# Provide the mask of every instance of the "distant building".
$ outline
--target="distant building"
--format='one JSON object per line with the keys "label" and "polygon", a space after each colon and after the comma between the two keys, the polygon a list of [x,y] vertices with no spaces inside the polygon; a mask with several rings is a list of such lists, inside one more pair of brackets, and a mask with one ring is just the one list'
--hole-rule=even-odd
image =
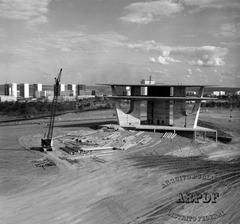
{"label": "distant building", "polygon": [[[15,83],[8,83],[0,85],[0,95],[10,96],[14,96],[20,102],[21,101],[28,101],[34,97],[37,102],[37,99],[46,100],[51,101],[54,95],[54,85],[48,85],[40,83],[36,83],[32,84],[24,83],[19,84]],[[85,98],[98,95],[99,90],[94,86],[90,87],[87,88],[87,86],[83,84],[60,84],[59,100],[64,101],[64,100],[69,101],[76,100],[76,97],[81,96],[80,98]],[[7,99],[11,100],[12,99],[16,99],[11,97],[7,98],[7,97],[3,100]],[[130,88],[128,93],[129,95],[130,93]]]}
{"label": "distant building", "polygon": [[49,91],[49,90],[53,91],[54,87],[53,89],[53,85],[42,85],[42,91]]}
{"label": "distant building", "polygon": [[87,96],[92,95],[92,90],[79,90],[78,95],[79,96]]}
{"label": "distant building", "polygon": [[46,96],[45,99],[47,102],[52,102],[54,97],[55,96]]}
{"label": "distant building", "polygon": [[[145,79],[141,80],[141,82],[140,83],[144,85],[152,85],[156,83],[154,80],[153,81],[150,75],[149,80],[143,80]],[[147,92],[148,88],[147,87],[143,87],[142,89],[141,87],[141,94],[143,95],[147,95]],[[132,95],[130,94],[129,93],[128,91],[128,94],[129,95]],[[129,87],[128,87],[129,89],[131,88]]]}
{"label": "distant building", "polygon": [[68,90],[72,91],[72,95],[70,96],[76,96],[77,91],[76,86],[76,84],[68,84],[67,86],[67,90]]}
{"label": "distant building", "polygon": [[235,92],[235,95],[240,95],[240,90],[239,90]]}
{"label": "distant building", "polygon": [[60,102],[71,101],[76,101],[76,97],[74,96],[62,96],[62,95],[58,97],[58,101]]}
{"label": "distant building", "polygon": [[49,90],[48,91],[44,90],[46,91],[35,91],[35,98],[45,98],[47,96],[47,92],[51,92],[53,95],[53,91]]}
{"label": "distant building", "polygon": [[76,89],[76,94],[77,96],[81,95],[81,91],[85,91],[86,89],[86,85],[81,84],[77,84]]}
{"label": "distant building", "polygon": [[225,91],[213,91],[212,95],[215,96],[225,96],[226,95]]}
{"label": "distant building", "polygon": [[41,99],[40,98],[42,99],[45,98],[51,97],[50,98],[52,97],[53,99],[53,94],[54,94],[53,90],[45,90],[43,91],[35,91],[35,98]]}
{"label": "distant building", "polygon": [[20,89],[20,96],[24,98],[29,98],[29,84],[27,83],[22,83],[19,85]]}
{"label": "distant building", "polygon": [[52,90],[46,90],[45,92],[44,90],[46,97],[53,97],[54,95],[54,91]]}
{"label": "distant building", "polygon": [[40,96],[39,92],[42,92],[42,84],[38,83],[39,84],[33,84],[33,97],[38,98],[40,98]]}
{"label": "distant building", "polygon": [[78,101],[79,100],[84,99],[95,98],[95,96],[93,95],[79,95],[81,96],[77,96]]}
{"label": "distant building", "polygon": [[198,93],[195,91],[187,90],[186,93],[187,96],[194,96]]}
{"label": "distant building", "polygon": [[151,76],[149,76],[149,80],[143,80],[145,79],[141,80],[141,82],[139,83],[149,85],[156,84],[155,80],[154,79],[153,81]]}
{"label": "distant building", "polygon": [[17,97],[17,83],[8,83],[4,85],[4,94],[7,96],[12,96]]}
{"label": "distant building", "polygon": [[60,96],[64,96],[69,97],[69,96],[73,97],[73,90],[64,90],[66,91],[61,91],[60,94]]}
{"label": "distant building", "polygon": [[74,95],[75,97],[77,92],[76,85],[76,84],[72,84],[73,97]]}
{"label": "distant building", "polygon": [[0,95],[0,102],[13,102],[17,101],[17,97],[15,96],[4,95]]}
{"label": "distant building", "polygon": [[65,91],[65,84],[60,84],[60,91],[62,91],[60,92]]}
{"label": "distant building", "polygon": [[126,95],[129,96],[131,95],[131,90],[130,86],[127,86],[126,89]]}

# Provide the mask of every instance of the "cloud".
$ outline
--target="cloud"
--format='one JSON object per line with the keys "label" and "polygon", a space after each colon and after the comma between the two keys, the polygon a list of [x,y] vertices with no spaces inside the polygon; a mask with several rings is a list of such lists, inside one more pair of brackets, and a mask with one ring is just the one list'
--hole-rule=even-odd
{"label": "cloud", "polygon": [[224,0],[182,0],[181,2],[190,14],[191,13],[196,13],[201,11],[205,9],[217,9],[217,10],[229,8],[240,8],[240,2],[237,0],[226,1]]}
{"label": "cloud", "polygon": [[152,62],[156,62],[156,59],[153,57],[149,57],[149,61]]}
{"label": "cloud", "polygon": [[184,9],[183,8],[180,4],[172,2],[173,1],[167,0],[163,0],[161,1],[140,2],[136,2],[129,5],[125,8],[130,12],[127,15],[120,18],[121,19],[125,21],[133,23],[146,24],[152,22],[152,21],[160,19],[161,16],[171,16],[176,14],[182,11]]}
{"label": "cloud", "polygon": [[184,0],[182,1],[183,3],[186,7],[190,7],[189,10],[190,13],[195,12],[201,11],[202,9],[209,8],[222,8],[222,6],[223,2],[220,0]]}
{"label": "cloud", "polygon": [[164,17],[174,16],[182,12],[193,13],[199,12],[205,9],[210,8],[215,9],[236,8],[240,8],[240,2],[237,0],[230,1],[222,0],[180,0],[176,1],[168,0],[159,0],[155,1],[143,2],[138,2],[132,3],[124,8],[129,12],[124,16],[119,19],[127,22],[141,24],[147,24],[153,21],[159,20]]}
{"label": "cloud", "polygon": [[180,60],[174,59],[175,58],[164,56],[166,57],[164,57],[166,61],[176,63],[176,62],[180,62]]}
{"label": "cloud", "polygon": [[21,20],[25,21],[31,25],[38,24],[46,23],[48,21],[47,16],[48,11],[48,7],[50,0],[0,0],[0,17],[2,17],[6,19],[15,20]]}
{"label": "cloud", "polygon": [[41,16],[34,18],[27,22],[29,28],[32,28],[38,25],[43,24],[48,22],[48,20],[46,16],[41,15]]}
{"label": "cloud", "polygon": [[226,47],[231,48],[239,48],[240,46],[240,42],[234,41],[229,41],[227,42],[220,42],[220,44]]}
{"label": "cloud", "polygon": [[80,31],[70,31],[66,30],[64,31],[59,31],[55,33],[40,37],[26,42],[26,47],[32,50],[40,50],[45,49],[58,50],[62,52],[83,52],[87,53],[91,52],[93,53],[97,51],[102,53],[108,51],[108,48],[119,47],[123,46],[125,42],[128,38],[115,32],[108,32],[99,34],[95,34],[87,33]]}
{"label": "cloud", "polygon": [[225,63],[222,58],[216,57],[212,57],[211,59],[203,60],[199,59],[194,61],[194,60],[190,62],[191,65],[204,66],[221,66],[225,64]]}
{"label": "cloud", "polygon": [[222,24],[221,26],[221,30],[220,34],[223,36],[228,37],[240,37],[240,23],[236,24],[233,24],[229,23],[227,24]]}
{"label": "cloud", "polygon": [[6,35],[6,30],[0,27],[0,39],[4,38]]}
{"label": "cloud", "polygon": [[159,63],[165,65],[170,64],[168,63],[173,63],[180,62],[180,61],[171,57],[166,56],[166,54],[162,54],[164,55],[162,57],[161,55],[156,58],[152,57],[149,57],[149,61],[155,63]]}
{"label": "cloud", "polygon": [[[94,71],[95,67],[101,70],[107,67],[107,64],[116,63],[120,61],[126,62],[129,59],[121,50],[124,43],[127,38],[124,36],[114,32],[109,32],[98,34],[88,33],[80,31],[70,31],[66,30],[64,31],[60,31],[46,35],[46,34],[39,32],[39,37],[24,41],[21,45],[8,46],[3,49],[0,49],[0,58],[11,62],[11,64],[22,66],[22,70],[35,66],[35,68],[46,67],[50,69],[54,67],[62,66],[70,68],[80,67],[84,70],[88,69]],[[130,63],[136,63],[135,57]]]}
{"label": "cloud", "polygon": [[201,73],[203,71],[199,68],[196,68],[196,72],[197,71]]}
{"label": "cloud", "polygon": [[167,60],[166,61],[165,57],[159,56],[158,58],[158,62],[161,64],[169,64]]}
{"label": "cloud", "polygon": [[158,43],[153,40],[148,40],[146,41],[141,41],[137,43],[127,43],[127,47],[131,49],[139,49],[148,51],[153,50],[159,50],[158,48],[162,46],[161,43]]}
{"label": "cloud", "polygon": [[64,47],[60,49],[62,50],[60,51],[65,52],[71,52],[73,50],[67,47]]}
{"label": "cloud", "polygon": [[187,71],[188,74],[186,75],[187,77],[191,77],[191,76],[193,73],[191,68],[188,68]]}
{"label": "cloud", "polygon": [[221,66],[225,64],[224,58],[227,53],[228,53],[228,49],[227,48],[212,46],[191,47],[187,46],[167,46],[160,43],[158,43],[154,41],[141,41],[143,42],[129,44],[126,46],[132,49],[140,49],[146,51],[156,51],[161,53],[161,56],[159,62],[163,64],[166,64],[170,62],[179,62],[179,60],[177,60],[169,56],[179,56],[184,57],[187,62],[192,65],[205,66]]}
{"label": "cloud", "polygon": [[228,49],[226,48],[217,47],[213,46],[204,46],[200,48],[193,49],[192,53],[194,54],[192,55],[197,57],[197,59],[196,60],[192,60],[190,63],[191,65],[206,66],[221,66],[225,64],[224,57],[228,52]]}
{"label": "cloud", "polygon": [[[89,33],[84,30],[72,31],[67,30],[51,33],[44,33],[43,31],[39,31],[38,36],[33,37],[29,40],[25,40],[20,43],[18,43],[0,48],[0,69],[2,74],[8,74],[4,76],[16,77],[16,71],[21,75],[20,80],[33,80],[41,78],[46,82],[51,80],[44,80],[43,78],[42,71],[43,70],[50,74],[55,72],[57,68],[62,67],[66,73],[66,76],[72,76],[66,79],[78,79],[82,82],[86,81],[91,82],[100,82],[100,78],[106,78],[106,72],[109,71],[109,79],[113,74],[116,79],[121,79],[121,72],[126,72],[125,76],[134,73],[139,73],[144,70],[148,62],[143,55],[139,55],[125,47],[126,37],[115,32],[93,33]],[[80,77],[77,75],[80,70],[82,75]]]}

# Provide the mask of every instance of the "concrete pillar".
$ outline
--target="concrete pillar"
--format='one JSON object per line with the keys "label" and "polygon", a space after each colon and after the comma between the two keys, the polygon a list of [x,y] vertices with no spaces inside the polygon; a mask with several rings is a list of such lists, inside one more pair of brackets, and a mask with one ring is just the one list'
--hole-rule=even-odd
{"label": "concrete pillar", "polygon": [[[201,100],[197,101],[199,102],[195,102],[197,105],[197,111],[196,116],[194,122],[193,128],[196,128],[197,126],[199,116],[201,104]],[[200,87],[199,93],[199,97],[203,97],[204,89],[204,87]]]}

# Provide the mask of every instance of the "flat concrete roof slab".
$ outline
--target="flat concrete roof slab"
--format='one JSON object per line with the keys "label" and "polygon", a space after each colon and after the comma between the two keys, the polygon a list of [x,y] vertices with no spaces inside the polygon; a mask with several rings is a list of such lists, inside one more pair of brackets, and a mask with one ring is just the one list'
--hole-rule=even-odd
{"label": "flat concrete roof slab", "polygon": [[192,84],[187,85],[186,83],[186,85],[182,84],[130,84],[132,83],[126,84],[119,84],[109,83],[107,84],[97,84],[97,85],[114,86],[126,86],[143,87],[155,87],[153,86],[158,87],[214,87],[214,85],[205,85],[203,84],[204,85],[198,84],[200,85],[195,84],[191,85]]}
{"label": "flat concrete roof slab", "polygon": [[109,98],[113,99],[117,99],[134,100],[140,100],[138,101],[145,100],[175,100],[192,101],[209,100],[215,100],[218,98],[206,97],[186,97],[188,96],[184,97],[160,97],[144,96],[106,96]]}
{"label": "flat concrete roof slab", "polygon": [[130,126],[125,126],[122,128],[133,128],[141,130],[141,129],[148,130],[146,129],[151,130],[162,130],[167,131],[167,130],[171,131],[169,130],[175,131],[173,130],[178,131],[188,131],[192,132],[195,131],[212,132],[216,132],[216,130],[203,127],[198,126],[195,128],[181,127],[171,126],[167,126],[151,125],[140,125],[132,126],[128,125]]}

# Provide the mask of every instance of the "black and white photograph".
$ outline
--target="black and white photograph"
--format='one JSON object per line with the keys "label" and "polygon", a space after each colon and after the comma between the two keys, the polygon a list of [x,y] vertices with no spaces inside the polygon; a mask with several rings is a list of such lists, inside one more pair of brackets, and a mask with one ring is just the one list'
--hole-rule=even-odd
{"label": "black and white photograph", "polygon": [[240,224],[240,19],[240,0],[0,0],[0,224],[223,224]]}

